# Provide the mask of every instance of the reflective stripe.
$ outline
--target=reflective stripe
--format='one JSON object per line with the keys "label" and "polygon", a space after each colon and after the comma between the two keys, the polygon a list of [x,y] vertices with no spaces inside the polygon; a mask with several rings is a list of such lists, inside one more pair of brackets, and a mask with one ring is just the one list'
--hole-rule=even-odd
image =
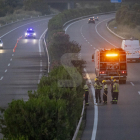
{"label": "reflective stripe", "polygon": [[116,83],[114,83],[113,88],[113,92],[119,92],[119,85]]}
{"label": "reflective stripe", "polygon": [[102,89],[102,86],[99,82],[99,86],[96,82],[94,85],[95,90],[96,89]]}
{"label": "reflective stripe", "polygon": [[86,89],[84,90],[88,89],[88,86],[86,85],[85,84],[83,89]]}
{"label": "reflective stripe", "polygon": [[107,84],[104,85],[104,90],[106,90],[107,92],[108,86],[107,88]]}

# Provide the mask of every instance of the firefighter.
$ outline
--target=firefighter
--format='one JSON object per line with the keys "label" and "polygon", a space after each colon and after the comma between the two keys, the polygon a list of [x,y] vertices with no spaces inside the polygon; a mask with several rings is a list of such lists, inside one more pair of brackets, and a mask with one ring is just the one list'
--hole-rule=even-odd
{"label": "firefighter", "polygon": [[100,104],[101,102],[101,97],[100,92],[102,88],[102,84],[99,82],[98,78],[95,78],[95,84],[94,85],[95,91],[96,103],[98,103],[98,97],[99,99]]}
{"label": "firefighter", "polygon": [[107,104],[107,100],[108,88],[107,84],[105,80],[102,81],[102,82],[104,85],[103,89],[104,88],[103,96],[103,100],[104,104]]}
{"label": "firefighter", "polygon": [[113,81],[114,77],[112,75],[111,77],[111,85],[110,83],[111,89],[111,93],[112,99],[113,101]]}
{"label": "firefighter", "polygon": [[115,78],[113,81],[113,98],[112,103],[116,103],[117,105],[118,99],[119,89],[119,85],[116,80]]}
{"label": "firefighter", "polygon": [[89,90],[88,85],[85,84],[83,89],[85,90],[85,104],[88,105],[89,105],[88,100]]}

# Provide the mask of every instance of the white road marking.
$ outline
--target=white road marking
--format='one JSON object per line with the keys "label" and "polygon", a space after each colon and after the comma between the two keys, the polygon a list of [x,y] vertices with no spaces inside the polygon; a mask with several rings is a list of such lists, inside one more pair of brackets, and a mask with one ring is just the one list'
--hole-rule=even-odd
{"label": "white road marking", "polygon": [[92,46],[92,45],[91,44],[91,46]]}
{"label": "white road marking", "polygon": [[10,63],[7,65],[10,66]]}
{"label": "white road marking", "polygon": [[12,58],[9,60],[12,61]]}
{"label": "white road marking", "polygon": [[3,79],[3,75],[0,79],[1,81]]}
{"label": "white road marking", "polygon": [[7,72],[7,69],[4,71]]}
{"label": "white road marking", "polygon": [[14,54],[11,55],[14,56]]}
{"label": "white road marking", "polygon": [[40,60],[40,65],[42,68],[42,62]]}
{"label": "white road marking", "polygon": [[136,86],[131,82],[130,82],[132,86]]}
{"label": "white road marking", "polygon": [[87,19],[83,19],[81,20],[79,20],[74,22],[70,24],[68,24],[70,25],[66,27],[68,28],[65,28],[65,33],[69,27],[73,24],[74,24],[83,20],[85,20]]}
{"label": "white road marking", "polygon": [[[93,85],[91,84],[91,90],[93,95],[94,105],[95,103],[94,108],[94,123],[92,132],[92,136],[91,140],[95,140],[96,139],[96,135],[98,122],[98,108],[97,104],[95,100],[96,100],[95,97],[95,91]],[[90,83],[92,83],[90,79],[89,75],[84,67],[85,74],[86,72],[86,76],[88,79],[89,84]]]}
{"label": "white road marking", "polygon": [[138,91],[138,92],[140,96],[140,91]]}
{"label": "white road marking", "polygon": [[[107,20],[109,19],[107,19],[104,20],[98,23],[95,27],[95,29],[98,35],[107,42],[113,46],[117,48],[117,46],[116,46],[110,42],[100,35],[98,31],[97,30],[97,26],[101,23]],[[112,18],[108,18],[110,19]]]}
{"label": "white road marking", "polygon": [[89,44],[91,43],[89,42],[88,42]]}

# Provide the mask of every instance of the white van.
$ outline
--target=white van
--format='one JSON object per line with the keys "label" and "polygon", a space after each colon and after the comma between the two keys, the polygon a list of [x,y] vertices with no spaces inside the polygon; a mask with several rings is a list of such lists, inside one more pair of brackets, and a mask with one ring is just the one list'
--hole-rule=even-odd
{"label": "white van", "polygon": [[131,40],[124,40],[123,39],[121,48],[126,51],[127,57],[127,61],[130,62],[139,62],[140,60],[140,51],[139,40],[135,40],[129,39]]}

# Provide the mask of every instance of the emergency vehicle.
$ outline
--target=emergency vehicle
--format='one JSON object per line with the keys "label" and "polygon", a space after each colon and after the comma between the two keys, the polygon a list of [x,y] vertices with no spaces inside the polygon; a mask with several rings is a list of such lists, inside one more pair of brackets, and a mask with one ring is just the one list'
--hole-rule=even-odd
{"label": "emergency vehicle", "polygon": [[140,62],[140,51],[139,40],[135,40],[131,39],[129,40],[122,40],[122,43],[121,48],[126,51],[127,61],[130,62]]}
{"label": "emergency vehicle", "polygon": [[127,65],[126,52],[121,48],[114,48],[112,49],[97,49],[96,48],[95,53],[96,54],[92,55],[92,59],[94,59],[91,61],[95,61],[95,71],[96,77],[98,77],[100,81],[105,80],[110,80],[112,75],[114,78],[119,80],[119,83],[124,83],[124,84],[126,83],[127,75]]}

